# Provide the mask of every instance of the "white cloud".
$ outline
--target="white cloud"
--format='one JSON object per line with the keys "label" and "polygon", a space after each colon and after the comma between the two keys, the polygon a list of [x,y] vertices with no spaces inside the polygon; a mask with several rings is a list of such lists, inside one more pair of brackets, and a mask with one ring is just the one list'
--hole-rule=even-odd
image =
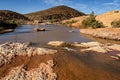
{"label": "white cloud", "polygon": [[120,6],[120,1],[118,0],[114,0],[111,2],[105,3],[102,5],[107,6],[113,6],[115,8],[119,8]]}

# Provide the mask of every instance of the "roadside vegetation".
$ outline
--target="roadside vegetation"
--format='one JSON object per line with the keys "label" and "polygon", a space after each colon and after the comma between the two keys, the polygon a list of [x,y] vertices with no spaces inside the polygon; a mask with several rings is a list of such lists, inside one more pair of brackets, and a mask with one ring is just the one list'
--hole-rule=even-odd
{"label": "roadside vegetation", "polygon": [[103,27],[103,23],[96,20],[95,18],[96,16],[95,17],[94,12],[92,12],[89,17],[82,21],[82,26],[85,28],[90,28],[88,27],[95,28],[102,28]]}

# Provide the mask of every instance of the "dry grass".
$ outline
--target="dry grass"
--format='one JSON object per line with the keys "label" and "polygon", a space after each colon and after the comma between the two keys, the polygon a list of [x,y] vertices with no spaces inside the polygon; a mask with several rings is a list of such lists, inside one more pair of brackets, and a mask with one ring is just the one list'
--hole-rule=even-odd
{"label": "dry grass", "polygon": [[83,33],[88,34],[93,36],[107,39],[120,40],[120,35],[119,31],[120,33],[120,28],[101,28],[97,29],[81,29],[80,32]]}
{"label": "dry grass", "polygon": [[110,11],[112,12],[108,12],[97,16],[96,19],[96,20],[100,20],[98,21],[103,22],[104,25],[108,27],[111,27],[111,22],[118,20],[120,20],[120,11]]}

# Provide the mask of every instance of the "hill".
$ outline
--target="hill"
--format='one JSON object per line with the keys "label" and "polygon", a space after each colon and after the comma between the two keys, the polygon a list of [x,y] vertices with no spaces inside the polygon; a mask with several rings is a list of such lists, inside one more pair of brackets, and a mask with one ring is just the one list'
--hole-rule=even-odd
{"label": "hill", "polygon": [[44,21],[49,20],[59,21],[72,18],[75,17],[81,16],[85,15],[85,14],[74,9],[66,6],[57,6],[46,10],[35,12],[27,14],[24,15],[26,16],[32,20],[37,20],[42,21],[46,20]]}
{"label": "hill", "polygon": [[8,10],[0,10],[0,21],[10,22],[9,21],[21,22],[29,20],[28,18],[23,15],[19,13]]}
{"label": "hill", "polygon": [[118,20],[120,20],[120,11],[112,11],[102,14],[96,16],[96,20],[98,20],[104,24],[105,26],[110,27],[111,27],[111,22]]}

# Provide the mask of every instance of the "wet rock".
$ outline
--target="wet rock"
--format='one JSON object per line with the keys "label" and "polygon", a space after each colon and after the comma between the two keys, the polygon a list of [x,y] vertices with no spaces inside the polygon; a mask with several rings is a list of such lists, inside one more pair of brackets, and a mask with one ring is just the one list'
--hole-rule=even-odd
{"label": "wet rock", "polygon": [[77,47],[83,47],[83,45],[81,43],[75,42],[72,44],[71,43],[72,46]]}
{"label": "wet rock", "polygon": [[98,46],[94,46],[96,47],[91,47],[86,49],[82,49],[82,51],[93,51],[101,53],[107,53],[107,51],[104,47]]}
{"label": "wet rock", "polygon": [[72,46],[77,47],[90,48],[90,47],[101,46],[102,44],[98,42],[92,42],[80,43],[74,42],[72,45]]}
{"label": "wet rock", "polygon": [[114,56],[110,56],[110,57],[118,60],[119,58],[120,57]]}
{"label": "wet rock", "polygon": [[120,57],[120,53],[118,54],[116,55]]}
{"label": "wet rock", "polygon": [[48,45],[57,47],[64,46],[71,46],[71,44],[63,41],[52,41],[48,42]]}
{"label": "wet rock", "polygon": [[37,32],[42,31],[46,31],[46,29],[44,28],[36,28],[33,30]]}
{"label": "wet rock", "polygon": [[114,45],[106,46],[110,49],[120,51],[120,45],[116,44],[112,44]]}
{"label": "wet rock", "polygon": [[82,43],[80,44],[84,47],[90,47],[101,46],[102,44],[98,42],[89,42],[85,43]]}
{"label": "wet rock", "polygon": [[66,47],[62,48],[68,51],[75,51],[77,50],[70,48]]}
{"label": "wet rock", "polygon": [[39,48],[35,49],[35,50],[33,54],[33,55],[37,55],[35,54],[39,55],[52,54],[57,53],[57,50],[55,50],[44,48]]}

